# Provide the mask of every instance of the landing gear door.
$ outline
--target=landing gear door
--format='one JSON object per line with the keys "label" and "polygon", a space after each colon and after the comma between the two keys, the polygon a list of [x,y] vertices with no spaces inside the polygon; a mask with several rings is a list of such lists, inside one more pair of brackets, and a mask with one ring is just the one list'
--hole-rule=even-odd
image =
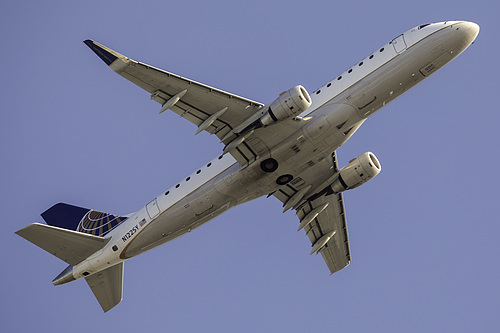
{"label": "landing gear door", "polygon": [[146,209],[149,216],[152,219],[159,215],[160,212],[159,207],[158,207],[156,198],[146,205]]}
{"label": "landing gear door", "polygon": [[404,34],[401,35],[392,40],[392,42],[391,42],[396,52],[399,54],[403,52],[407,49],[407,46],[404,38]]}

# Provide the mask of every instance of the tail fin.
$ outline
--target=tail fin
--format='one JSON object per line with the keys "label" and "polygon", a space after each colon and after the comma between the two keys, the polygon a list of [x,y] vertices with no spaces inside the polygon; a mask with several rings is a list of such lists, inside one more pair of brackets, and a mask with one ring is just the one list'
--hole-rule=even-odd
{"label": "tail fin", "polygon": [[119,216],[88,209],[75,206],[63,203],[58,203],[41,214],[42,218],[46,221],[47,224],[60,228],[67,229],[102,237],[105,235],[118,225],[125,221],[128,217]]}
{"label": "tail fin", "polygon": [[122,222],[126,220],[126,217],[121,217],[63,203],[58,203],[41,214],[48,225],[36,223],[30,225],[16,232],[20,236],[45,250],[71,265],[76,265],[94,253],[103,248],[109,240],[102,237]]}
{"label": "tail fin", "polygon": [[[59,258],[70,265],[53,280],[54,285],[59,285],[75,280],[73,273],[73,267],[104,247],[111,239],[102,237],[127,218],[95,211],[62,203],[58,203],[41,214],[43,218],[49,225],[35,223],[21,229],[15,233]],[[122,299],[123,273],[123,262],[86,277],[87,282],[102,308],[106,312],[118,304]]]}

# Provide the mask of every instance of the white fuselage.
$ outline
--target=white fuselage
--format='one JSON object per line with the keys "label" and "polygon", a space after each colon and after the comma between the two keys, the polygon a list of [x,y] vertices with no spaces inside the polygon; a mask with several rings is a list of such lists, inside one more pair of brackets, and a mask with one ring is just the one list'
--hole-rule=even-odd
{"label": "white fuselage", "polygon": [[[469,22],[451,21],[417,27],[406,32],[380,48],[358,63],[311,94],[312,104],[304,113],[300,114],[302,126],[293,134],[274,147],[270,147],[270,156],[280,163],[278,169],[270,173],[263,172],[260,167],[261,157],[249,165],[241,166],[229,153],[217,157],[154,199],[110,233],[111,240],[104,248],[75,267],[72,273],[77,280],[84,272],[95,273],[178,237],[209,221],[232,207],[274,192],[280,188],[276,181],[281,175],[298,175],[308,168],[314,168],[315,162],[327,158],[338,148],[347,141],[367,118],[424,79],[465,50],[476,37],[478,30],[477,25]],[[273,130],[272,125],[261,130]]]}

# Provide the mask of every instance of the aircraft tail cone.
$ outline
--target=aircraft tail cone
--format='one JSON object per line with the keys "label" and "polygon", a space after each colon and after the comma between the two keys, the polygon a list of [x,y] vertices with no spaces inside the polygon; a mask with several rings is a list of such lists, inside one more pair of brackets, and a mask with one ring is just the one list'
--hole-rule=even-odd
{"label": "aircraft tail cone", "polygon": [[73,267],[74,266],[70,265],[64,270],[52,281],[54,285],[59,285],[67,283],[75,280],[74,276],[73,275]]}

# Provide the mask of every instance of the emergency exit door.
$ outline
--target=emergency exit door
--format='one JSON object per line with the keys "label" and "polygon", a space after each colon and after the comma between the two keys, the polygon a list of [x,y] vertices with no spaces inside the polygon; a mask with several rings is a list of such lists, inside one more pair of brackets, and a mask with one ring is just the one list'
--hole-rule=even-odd
{"label": "emergency exit door", "polygon": [[404,37],[404,34],[401,35],[397,37],[391,42],[396,52],[399,54],[405,51],[407,47]]}

